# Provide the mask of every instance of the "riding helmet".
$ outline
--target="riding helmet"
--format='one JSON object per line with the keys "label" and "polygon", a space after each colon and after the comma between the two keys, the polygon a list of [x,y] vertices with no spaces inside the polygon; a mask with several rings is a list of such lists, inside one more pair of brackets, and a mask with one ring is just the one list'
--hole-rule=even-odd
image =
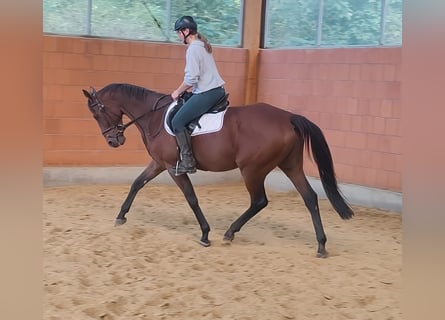
{"label": "riding helmet", "polygon": [[190,29],[191,32],[197,32],[197,24],[191,16],[182,16],[182,17],[178,19],[175,23],[174,31],[182,30],[187,28]]}

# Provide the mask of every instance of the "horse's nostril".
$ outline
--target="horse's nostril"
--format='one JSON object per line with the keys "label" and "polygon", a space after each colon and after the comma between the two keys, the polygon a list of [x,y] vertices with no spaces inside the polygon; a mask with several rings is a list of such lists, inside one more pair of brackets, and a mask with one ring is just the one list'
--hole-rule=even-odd
{"label": "horse's nostril", "polygon": [[113,146],[113,142],[112,141],[108,141],[108,145],[111,146]]}

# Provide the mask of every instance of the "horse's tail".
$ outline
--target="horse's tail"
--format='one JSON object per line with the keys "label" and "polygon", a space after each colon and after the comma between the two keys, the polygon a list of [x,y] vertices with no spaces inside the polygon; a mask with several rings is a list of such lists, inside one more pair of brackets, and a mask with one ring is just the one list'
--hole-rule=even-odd
{"label": "horse's tail", "polygon": [[329,200],[342,219],[350,219],[355,214],[339,192],[333,164],[332,156],[326,140],[320,128],[315,124],[306,118],[300,115],[293,115],[290,120],[296,130],[300,133],[307,148],[309,156],[311,151],[316,164],[317,164],[318,170],[323,187]]}

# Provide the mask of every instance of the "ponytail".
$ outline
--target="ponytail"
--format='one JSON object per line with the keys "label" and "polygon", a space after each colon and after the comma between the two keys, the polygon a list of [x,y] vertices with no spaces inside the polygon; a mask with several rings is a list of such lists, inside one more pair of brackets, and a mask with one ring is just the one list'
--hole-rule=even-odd
{"label": "ponytail", "polygon": [[201,33],[197,32],[197,38],[203,42],[205,48],[208,53],[212,53],[212,47],[207,38],[203,35]]}

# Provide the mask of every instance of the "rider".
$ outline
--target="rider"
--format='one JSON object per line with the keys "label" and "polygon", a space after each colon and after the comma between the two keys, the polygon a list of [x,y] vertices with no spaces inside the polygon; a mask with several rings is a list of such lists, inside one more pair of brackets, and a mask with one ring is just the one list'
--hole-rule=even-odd
{"label": "rider", "polygon": [[172,168],[175,175],[180,175],[186,173],[192,173],[196,172],[196,162],[192,152],[191,139],[190,133],[186,127],[189,122],[205,113],[221,99],[225,96],[224,81],[221,77],[217,69],[212,53],[212,47],[206,38],[197,31],[197,24],[191,16],[183,16],[175,22],[174,29],[184,44],[188,45],[186,53],[186,61],[184,73],[184,79],[178,88],[171,93],[171,97],[175,100],[185,91],[191,89],[192,95],[184,104],[172,119],[172,126],[180,153],[180,159],[177,163],[176,167]]}

